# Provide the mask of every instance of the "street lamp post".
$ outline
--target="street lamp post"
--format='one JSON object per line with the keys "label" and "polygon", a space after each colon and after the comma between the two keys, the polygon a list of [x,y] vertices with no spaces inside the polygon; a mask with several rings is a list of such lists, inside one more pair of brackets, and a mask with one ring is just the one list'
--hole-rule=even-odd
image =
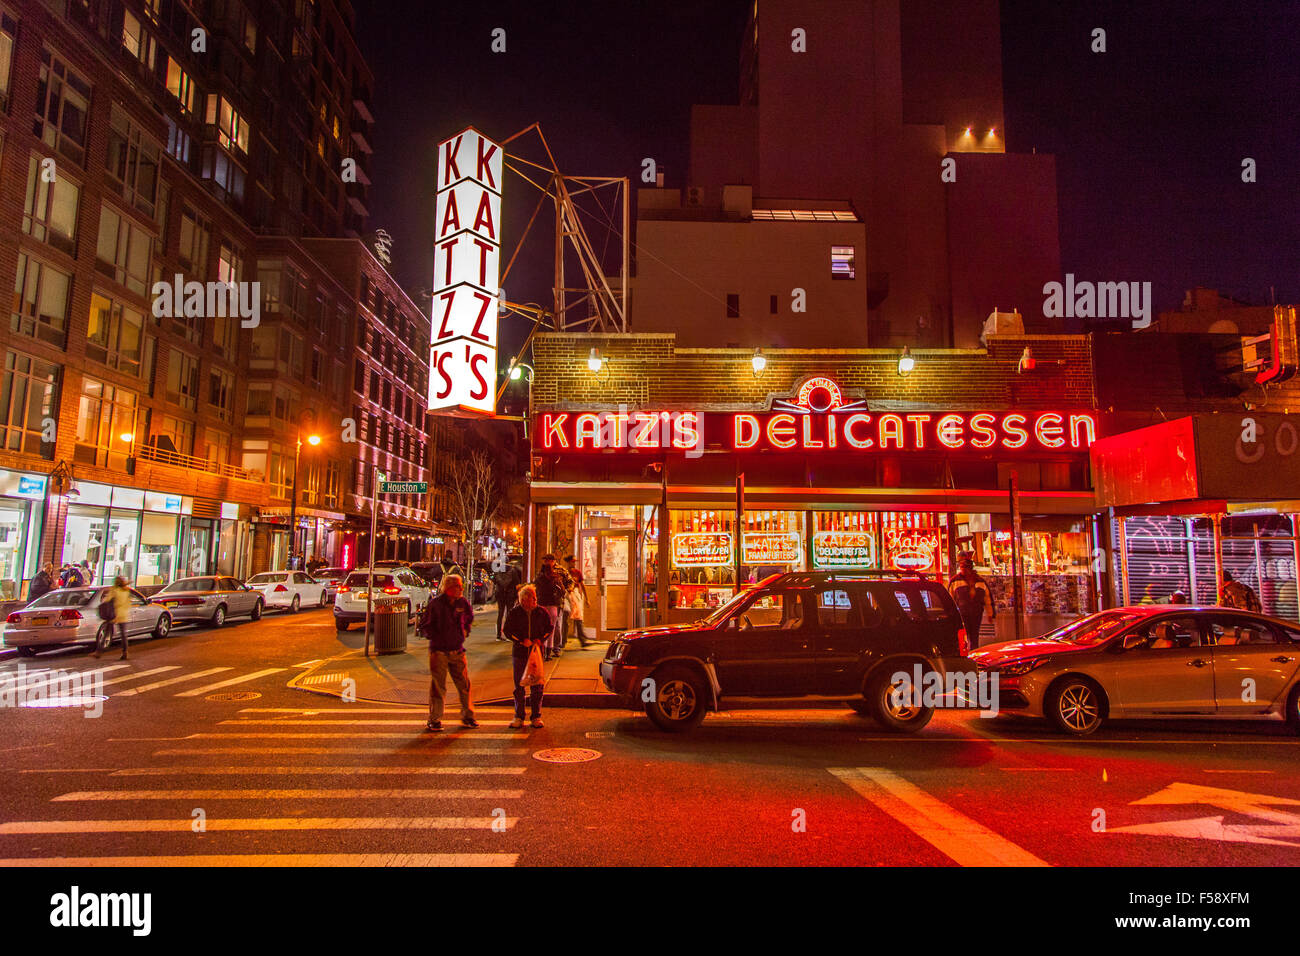
{"label": "street lamp post", "polygon": [[[296,511],[298,496],[298,477],[303,439],[300,427],[297,436],[289,521],[290,529],[290,540],[289,559],[291,563],[293,554],[297,552],[298,544],[298,532],[296,518]],[[314,447],[320,444],[321,440],[319,435],[314,434],[307,436],[307,443]]]}

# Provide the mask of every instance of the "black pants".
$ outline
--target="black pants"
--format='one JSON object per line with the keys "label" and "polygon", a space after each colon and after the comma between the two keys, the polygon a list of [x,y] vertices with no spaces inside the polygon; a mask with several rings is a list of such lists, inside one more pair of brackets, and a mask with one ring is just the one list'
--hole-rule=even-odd
{"label": "black pants", "polygon": [[503,625],[506,616],[516,603],[513,598],[506,602],[498,600],[497,635],[503,637]]}
{"label": "black pants", "polygon": [[962,609],[963,624],[966,630],[972,651],[979,646],[980,632],[984,610],[983,606],[973,609]]}
{"label": "black pants", "polygon": [[[516,649],[512,652],[512,664],[514,688],[515,717],[522,720],[525,715],[524,703],[525,699],[525,689],[519,685],[527,665],[529,649]],[[531,719],[539,719],[544,687],[541,683],[526,689],[530,692],[530,701]]]}

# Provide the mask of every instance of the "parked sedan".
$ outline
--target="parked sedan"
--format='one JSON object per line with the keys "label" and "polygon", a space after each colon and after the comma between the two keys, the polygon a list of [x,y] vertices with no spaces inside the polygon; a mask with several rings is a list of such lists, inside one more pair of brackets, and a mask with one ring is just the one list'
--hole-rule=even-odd
{"label": "parked sedan", "polygon": [[1014,714],[1045,718],[1058,729],[1072,735],[1092,734],[1109,718],[1173,718],[1286,719],[1300,732],[1300,628],[1294,623],[1230,608],[1158,605],[1121,608],[1095,613],[1038,638],[989,645],[970,654],[982,670],[998,674],[1000,710]]}
{"label": "parked sedan", "polygon": [[267,608],[280,608],[296,614],[303,605],[311,607],[325,607],[329,600],[325,587],[303,571],[275,571],[256,574],[248,580],[248,586],[262,594]]}
{"label": "parked sedan", "polygon": [[[110,591],[108,587],[58,588],[41,596],[25,607],[8,615],[3,643],[9,647],[16,647],[20,656],[29,657],[42,649],[73,644],[94,644],[101,631],[111,631],[113,626],[99,618],[98,609]],[[172,625],[172,616],[167,609],[150,603],[138,592],[130,590],[130,612],[127,624],[129,636],[148,634],[160,638],[167,635]]]}
{"label": "parked sedan", "polygon": [[180,579],[168,585],[152,596],[151,601],[167,608],[175,623],[204,623],[220,628],[228,618],[247,615],[253,621],[260,619],[266,601],[261,593],[231,577],[213,576],[200,576]]}
{"label": "parked sedan", "polygon": [[348,569],[340,567],[323,567],[318,569],[310,575],[325,588],[329,601],[333,600],[339,588],[349,573]]}

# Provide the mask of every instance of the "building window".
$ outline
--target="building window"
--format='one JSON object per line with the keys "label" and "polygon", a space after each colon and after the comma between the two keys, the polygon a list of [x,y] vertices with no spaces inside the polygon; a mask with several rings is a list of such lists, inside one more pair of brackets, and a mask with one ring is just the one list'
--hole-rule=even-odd
{"label": "building window", "polygon": [[729,318],[740,318],[739,294],[726,294],[726,316]]}
{"label": "building window", "polygon": [[141,23],[128,9],[124,14],[124,18],[122,34],[122,43],[125,49],[141,62],[151,69],[155,66],[156,44],[154,39]]}
{"label": "building window", "polygon": [[216,354],[230,361],[235,361],[237,350],[237,333],[239,320],[234,317],[226,316],[218,316],[213,318],[213,347]]}
{"label": "building window", "polygon": [[161,146],[143,133],[139,126],[130,119],[115,103],[112,109],[106,164],[110,176],[117,182],[119,192],[123,199],[150,216],[154,215],[158,189]]}
{"label": "building window", "polygon": [[241,202],[244,196],[245,176],[244,169],[224,151],[213,148],[209,148],[204,151],[201,175],[205,179],[214,183],[229,197]]}
{"label": "building window", "polygon": [[96,292],[92,296],[86,351],[88,357],[125,373],[139,377],[142,369],[144,316],[141,312]]}
{"label": "building window", "polygon": [[130,445],[123,441],[122,435],[136,436],[138,409],[138,394],[87,377],[82,379],[82,390],[79,404],[74,461],[124,470]]}
{"label": "building window", "polygon": [[60,367],[10,350],[6,355],[3,385],[0,389],[0,446],[6,450],[36,455],[53,460],[55,442],[43,442],[46,420],[58,421]]}
{"label": "building window", "polygon": [[187,353],[171,348],[168,367],[167,399],[190,411],[196,410],[199,387],[199,360]]}
{"label": "building window", "polygon": [[37,89],[36,110],[33,132],[48,146],[57,150],[78,164],[83,164],[86,142],[88,109],[92,85],[81,77],[59,58],[44,50]]}
{"label": "building window", "polygon": [[168,61],[166,81],[167,89],[178,101],[183,111],[187,114],[192,114],[195,107],[196,92],[192,79],[175,59],[169,57]]}
{"label": "building window", "polygon": [[269,384],[252,383],[248,386],[246,414],[249,417],[270,417],[272,408],[272,390]]}
{"label": "building window", "polygon": [[168,129],[167,153],[183,165],[189,167],[192,142],[190,136],[170,117],[165,117]]}
{"label": "building window", "polygon": [[220,246],[218,265],[218,281],[223,283],[232,284],[238,282],[243,272],[243,260],[231,244],[223,241]]}
{"label": "building window", "polygon": [[831,253],[831,273],[832,279],[855,279],[855,246],[832,246]]}
{"label": "building window", "polygon": [[19,252],[13,310],[11,314],[11,331],[47,342],[62,348],[66,342],[67,315],[71,276]]}
{"label": "building window", "polygon": [[248,150],[249,136],[249,128],[241,116],[225,98],[216,94],[208,94],[206,106],[206,123],[210,126],[215,126],[218,141],[222,147],[228,150],[237,149],[246,154]]}
{"label": "building window", "polygon": [[208,427],[205,431],[205,457],[208,462],[217,465],[226,465],[230,462],[231,436],[227,433],[218,431]]}
{"label": "building window", "polygon": [[14,39],[16,34],[17,22],[6,12],[0,10],[0,110],[7,109],[8,105],[12,73]]}
{"label": "building window", "polygon": [[23,222],[23,231],[34,238],[45,242],[70,255],[74,253],[81,190],[81,186],[65,175],[56,175],[50,183],[43,174],[42,157],[33,151],[29,163],[29,172]]}
{"label": "building window", "polygon": [[180,236],[179,262],[198,281],[206,281],[208,262],[208,251],[211,225],[186,206],[182,216]]}
{"label": "building window", "polygon": [[173,416],[164,416],[161,429],[155,434],[155,445],[163,444],[156,439],[163,436],[169,438],[176,452],[188,456],[193,456],[194,444],[195,426],[193,422],[177,418]]}
{"label": "building window", "polygon": [[234,377],[230,372],[216,368],[211,368],[209,375],[209,394],[208,403],[218,409],[218,416],[224,421],[230,421],[232,417],[234,388]]}
{"label": "building window", "polygon": [[150,276],[152,238],[137,224],[105,205],[101,213],[97,249],[98,259],[97,270],[140,295],[146,295]]}

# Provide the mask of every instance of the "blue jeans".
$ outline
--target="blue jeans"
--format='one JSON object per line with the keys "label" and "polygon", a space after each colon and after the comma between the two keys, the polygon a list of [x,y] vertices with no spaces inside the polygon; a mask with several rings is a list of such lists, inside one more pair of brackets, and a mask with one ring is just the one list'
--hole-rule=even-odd
{"label": "blue jeans", "polygon": [[[524,701],[526,689],[520,686],[520,681],[526,668],[528,659],[528,649],[517,648],[512,651],[512,664],[514,687],[515,717],[522,720],[525,715]],[[530,693],[530,704],[531,716],[534,720],[540,717],[540,711],[543,694],[543,687],[540,683],[527,689]]]}

